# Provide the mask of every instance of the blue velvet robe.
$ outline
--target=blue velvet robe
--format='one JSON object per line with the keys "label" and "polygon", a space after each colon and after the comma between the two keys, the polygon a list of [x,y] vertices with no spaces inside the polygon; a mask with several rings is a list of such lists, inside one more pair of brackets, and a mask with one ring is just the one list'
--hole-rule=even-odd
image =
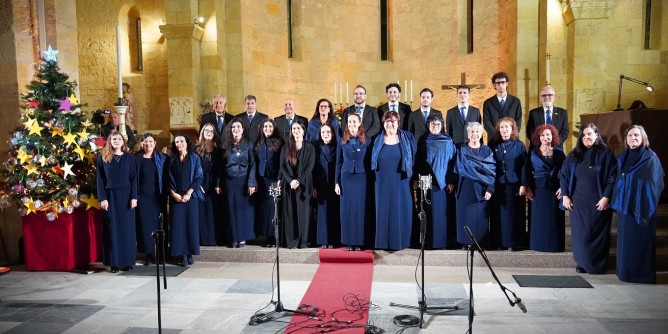
{"label": "blue velvet robe", "polygon": [[458,184],[456,192],[457,203],[456,207],[457,225],[457,241],[462,244],[469,245],[473,242],[463,228],[467,225],[471,230],[474,236],[481,245],[486,243],[489,230],[489,219],[488,202],[483,198],[486,192],[494,193],[495,171],[495,162],[493,156],[493,151],[487,146],[483,145],[478,149],[473,150],[467,145],[462,145],[458,151],[455,168],[455,172],[458,176]]}
{"label": "blue velvet robe", "polygon": [[427,197],[430,201],[431,205],[425,205],[425,210],[427,222],[425,241],[425,247],[437,249],[449,247],[452,236],[448,231],[453,229],[448,228],[455,223],[455,219],[448,219],[453,215],[449,210],[452,206],[446,189],[447,183],[454,184],[456,180],[454,173],[455,158],[457,150],[452,138],[444,133],[434,135],[429,133],[420,140],[418,144],[414,173],[418,175],[432,175],[432,188],[427,193]]}
{"label": "blue velvet robe", "polygon": [[199,202],[204,200],[204,195],[200,187],[203,176],[201,161],[198,155],[193,152],[188,154],[186,158],[182,163],[179,159],[178,154],[170,158],[169,177],[169,188],[175,192],[182,195],[186,193],[189,189],[193,189],[190,200],[184,203],[176,202],[170,195],[170,216],[171,256],[194,255],[199,255],[200,250],[199,233]]}
{"label": "blue velvet robe", "polygon": [[384,132],[379,133],[375,139],[372,150],[371,163],[371,168],[375,173],[375,199],[376,219],[375,248],[382,249],[400,250],[410,246],[412,221],[412,201],[410,185],[413,170],[416,151],[416,144],[410,132],[398,129],[399,143],[395,145],[384,145]]}
{"label": "blue velvet robe", "polygon": [[115,155],[110,162],[103,162],[101,154],[97,160],[97,196],[99,201],[107,200],[109,204],[108,211],[103,211],[103,264],[118,268],[134,266],[136,261],[136,242],[135,209],[130,207],[130,201],[137,198],[137,171],[135,158],[131,154],[123,153],[117,161]]}
{"label": "blue velvet robe", "polygon": [[529,249],[546,252],[563,252],[565,248],[565,212],[559,208],[560,202],[557,198],[556,193],[559,188],[558,174],[566,157],[562,147],[555,147],[551,159],[542,156],[538,148],[532,149],[523,174],[523,185],[533,191],[534,197],[531,203],[530,236]]}
{"label": "blue velvet robe", "polygon": [[526,148],[523,142],[516,140],[508,140],[500,142],[496,142],[490,147],[494,152],[494,157],[496,164],[496,172],[495,191],[491,200],[491,211],[490,224],[493,240],[498,247],[510,247],[527,246],[526,219],[526,197],[518,195],[522,174],[526,161]]}
{"label": "blue velvet robe", "polygon": [[618,220],[616,273],[619,279],[626,282],[654,284],[656,280],[656,212],[660,195],[664,188],[664,171],[658,158],[652,150],[640,148],[642,152],[639,160],[634,163],[627,163],[628,149],[621,153],[618,158],[618,171],[613,193],[612,209],[616,211]]}

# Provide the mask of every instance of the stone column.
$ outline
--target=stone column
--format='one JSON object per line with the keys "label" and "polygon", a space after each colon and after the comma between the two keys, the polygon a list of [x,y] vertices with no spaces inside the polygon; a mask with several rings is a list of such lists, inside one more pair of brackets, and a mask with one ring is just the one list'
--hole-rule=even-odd
{"label": "stone column", "polygon": [[198,3],[194,0],[187,1],[167,0],[165,4],[166,20],[167,24],[159,26],[166,40],[167,50],[168,78],[168,90],[170,113],[170,130],[198,130],[199,103],[201,99],[201,74],[200,43],[204,30],[192,21],[198,16]]}
{"label": "stone column", "polygon": [[566,85],[570,97],[567,104],[567,109],[571,111],[573,124],[580,120],[579,114],[597,113],[609,111],[606,107],[606,62],[600,60],[610,54],[608,47],[609,41],[604,37],[608,19],[616,4],[616,0],[590,0],[588,1],[566,1],[562,13],[567,25],[567,76]]}

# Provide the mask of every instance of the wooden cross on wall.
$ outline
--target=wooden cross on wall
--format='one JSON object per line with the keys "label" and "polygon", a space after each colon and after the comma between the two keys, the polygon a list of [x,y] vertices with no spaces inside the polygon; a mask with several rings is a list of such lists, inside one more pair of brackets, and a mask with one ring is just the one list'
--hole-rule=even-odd
{"label": "wooden cross on wall", "polygon": [[467,86],[472,90],[485,88],[485,84],[467,84],[466,81],[466,73],[462,71],[461,76],[461,80],[459,84],[449,85],[442,85],[442,90],[444,90],[451,89],[456,91],[459,86]]}

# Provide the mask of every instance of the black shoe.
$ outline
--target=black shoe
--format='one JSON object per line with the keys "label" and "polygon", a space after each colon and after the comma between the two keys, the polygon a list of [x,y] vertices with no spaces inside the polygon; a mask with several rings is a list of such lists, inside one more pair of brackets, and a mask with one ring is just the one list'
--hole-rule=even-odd
{"label": "black shoe", "polygon": [[577,265],[575,269],[577,273],[587,273],[587,271],[583,268],[579,266],[578,267]]}
{"label": "black shoe", "polygon": [[470,245],[463,245],[462,248],[462,250],[468,250],[470,249]]}
{"label": "black shoe", "polygon": [[189,265],[193,265],[195,262],[191,255],[188,255],[187,258],[187,262]]}
{"label": "black shoe", "polygon": [[353,247],[351,246],[347,246],[347,251],[353,251]]}
{"label": "black shoe", "polygon": [[110,271],[112,272],[110,273],[116,273],[120,270],[119,269],[118,267],[111,267]]}
{"label": "black shoe", "polygon": [[510,252],[512,252],[516,250],[512,247],[508,247],[507,250]]}
{"label": "black shoe", "polygon": [[355,247],[355,251],[361,251],[361,247]]}

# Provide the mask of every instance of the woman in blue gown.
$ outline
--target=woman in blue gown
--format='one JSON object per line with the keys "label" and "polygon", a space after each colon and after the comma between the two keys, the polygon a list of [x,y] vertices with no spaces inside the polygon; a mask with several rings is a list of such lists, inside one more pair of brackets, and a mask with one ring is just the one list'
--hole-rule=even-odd
{"label": "woman in blue gown", "polygon": [[293,122],[288,139],[281,152],[280,165],[283,187],[282,191],[283,197],[282,205],[283,213],[283,228],[285,239],[285,243],[288,248],[308,248],[310,243],[309,234],[312,212],[310,204],[313,187],[313,169],[315,164],[316,154],[313,145],[304,140],[307,125],[298,120]]}
{"label": "woman in blue gown", "polygon": [[531,150],[525,166],[520,194],[525,194],[532,204],[531,209],[529,248],[536,251],[549,252],[563,252],[565,248],[565,213],[559,207],[561,196],[558,175],[565,159],[565,154],[560,145],[558,132],[554,126],[545,124],[538,127],[531,136]]}
{"label": "woman in blue gown", "polygon": [[204,200],[199,202],[200,215],[199,220],[199,225],[200,245],[207,246],[215,246],[217,231],[220,227],[216,225],[215,213],[214,208],[216,204],[217,196],[215,189],[216,185],[216,168],[219,150],[218,144],[219,140],[213,124],[209,123],[203,125],[200,131],[197,145],[195,149],[201,161],[203,177],[200,187],[204,196]]}
{"label": "woman in blue gown", "polygon": [[626,132],[625,149],[618,157],[617,163],[618,171],[613,192],[612,209],[617,212],[617,245],[616,274],[621,281],[635,283],[656,284],[656,214],[660,195],[664,187],[664,172],[660,161],[657,156],[649,147],[649,140],[643,127],[639,125],[632,125]]}
{"label": "woman in blue gown", "polygon": [[572,249],[577,273],[602,274],[606,272],[610,245],[610,233],[612,214],[609,205],[612,194],[617,168],[613,154],[603,142],[595,125],[591,123],[582,127],[576,146],[568,155],[559,174],[562,199],[562,204],[565,209],[570,210]]}
{"label": "woman in blue gown", "polygon": [[[139,253],[145,253],[146,257],[145,266],[155,262],[155,241],[152,237],[152,232],[159,229],[159,217],[161,213],[166,213],[166,198],[164,190],[165,177],[169,174],[166,169],[168,167],[167,156],[163,153],[155,150],[156,142],[154,137],[151,133],[147,133],[141,136],[141,149],[137,152],[135,156],[137,160],[138,196],[138,204],[136,212],[137,249]],[[166,227],[163,220],[163,229]]]}
{"label": "woman in blue gown", "polygon": [[310,121],[309,121],[306,133],[306,141],[315,144],[320,140],[320,130],[322,125],[329,124],[334,130],[335,141],[337,139],[340,132],[340,123],[335,116],[333,105],[328,99],[322,98],[316,104],[315,111]]}
{"label": "woman in blue gown", "polygon": [[329,124],[323,124],[320,129],[320,139],[317,143],[316,150],[316,162],[313,173],[314,183],[313,196],[316,203],[316,242],[323,248],[332,248],[340,243],[341,238],[340,209],[339,197],[334,191],[335,184],[336,152],[337,145],[335,128]]}
{"label": "woman in blue gown", "polygon": [[125,271],[130,270],[134,267],[136,260],[136,247],[135,208],[137,204],[137,178],[135,158],[129,153],[124,136],[119,132],[112,130],[109,135],[106,143],[97,159],[97,194],[103,214],[104,223],[103,228],[103,264],[109,266],[111,271],[115,273],[120,269]]}
{"label": "woman in blue gown", "polygon": [[[427,198],[431,203],[425,210],[427,222],[425,248],[440,249],[450,247],[450,240],[452,236],[448,234],[449,226],[455,223],[447,218],[452,215],[447,210],[453,206],[449,202],[449,194],[453,192],[455,183],[454,168],[456,152],[456,147],[451,137],[444,133],[444,123],[442,115],[436,113],[429,116],[427,120],[429,131],[427,135],[422,137],[418,144],[415,166],[415,174],[422,175],[430,175],[432,180],[431,187],[427,194]],[[418,186],[419,181],[415,179],[413,187],[416,191],[420,191]]]}
{"label": "woman in blue gown", "polygon": [[482,135],[482,125],[477,122],[469,122],[466,127],[468,140],[467,145],[460,146],[456,159],[455,172],[458,177],[457,189],[455,193],[456,201],[457,241],[467,249],[473,242],[463,228],[467,225],[480,245],[484,245],[488,242],[489,222],[489,216],[488,203],[494,192],[495,170],[495,163],[492,150],[487,146],[480,143]]}
{"label": "woman in blue gown", "polygon": [[257,188],[255,202],[255,212],[256,226],[259,234],[267,237],[266,247],[272,247],[276,246],[276,233],[274,223],[275,208],[274,199],[269,193],[270,186],[280,190],[280,151],[283,145],[283,141],[272,119],[265,119],[260,125],[260,134],[257,138],[255,145],[255,159]]}
{"label": "woman in blue gown", "polygon": [[524,247],[528,246],[526,227],[526,200],[524,196],[519,194],[522,174],[526,160],[526,148],[523,142],[519,140],[517,125],[514,119],[506,116],[497,122],[494,137],[489,146],[494,153],[494,159],[496,163],[495,189],[491,201],[490,227],[492,234],[492,240],[499,249],[505,248],[512,252],[520,246]]}
{"label": "woman in blue gown", "polygon": [[367,179],[368,161],[370,154],[370,139],[365,137],[365,131],[360,115],[354,113],[349,115],[342,137],[337,148],[337,159],[335,192],[340,195],[341,215],[341,243],[347,246],[347,250],[360,250],[366,241],[366,232],[368,228],[365,224],[368,216],[367,207]]}
{"label": "woman in blue gown", "polygon": [[247,240],[255,239],[254,224],[254,208],[251,196],[256,192],[254,149],[248,139],[247,128],[238,116],[226,125],[223,136],[223,144],[219,176],[222,185],[222,191],[227,202],[229,224],[234,248],[245,248]]}
{"label": "woman in blue gown", "polygon": [[199,202],[204,200],[201,184],[203,177],[201,161],[194,149],[194,145],[188,136],[183,133],[176,133],[171,146],[172,157],[170,158],[169,175],[170,210],[170,224],[171,256],[180,257],[179,265],[186,267],[195,263],[192,255],[199,255],[200,251],[199,228]]}
{"label": "woman in blue gown", "polygon": [[386,112],[383,117],[384,131],[375,137],[371,158],[371,168],[375,173],[375,200],[376,218],[375,249],[401,250],[410,246],[412,221],[412,201],[410,183],[412,176],[416,151],[416,144],[412,134],[399,128],[399,114],[395,112]]}

